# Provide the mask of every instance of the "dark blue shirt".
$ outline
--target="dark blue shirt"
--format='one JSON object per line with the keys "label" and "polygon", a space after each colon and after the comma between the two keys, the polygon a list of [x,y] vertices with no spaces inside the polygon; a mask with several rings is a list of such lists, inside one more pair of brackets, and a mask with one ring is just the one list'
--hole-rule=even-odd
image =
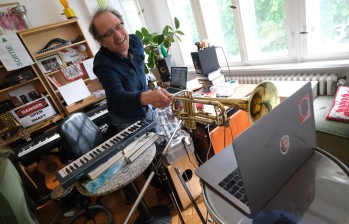
{"label": "dark blue shirt", "polygon": [[93,71],[99,79],[104,89],[105,89],[108,109],[112,117],[116,117],[119,122],[142,119],[146,117],[146,112],[145,107],[142,106],[140,102],[140,94],[143,92],[148,90],[146,79],[144,72],[144,49],[141,40],[136,35],[132,34],[129,37],[129,52],[131,56],[128,59],[120,55],[113,52],[102,46],[95,56]]}

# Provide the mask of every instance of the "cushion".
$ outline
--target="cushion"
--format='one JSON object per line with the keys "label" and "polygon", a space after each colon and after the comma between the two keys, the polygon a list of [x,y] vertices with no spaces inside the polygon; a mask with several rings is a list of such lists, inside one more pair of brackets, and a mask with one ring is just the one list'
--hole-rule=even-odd
{"label": "cushion", "polygon": [[338,87],[336,95],[333,102],[332,107],[328,113],[326,117],[326,119],[331,120],[342,121],[349,122],[349,87],[345,86],[341,86],[339,87]]}

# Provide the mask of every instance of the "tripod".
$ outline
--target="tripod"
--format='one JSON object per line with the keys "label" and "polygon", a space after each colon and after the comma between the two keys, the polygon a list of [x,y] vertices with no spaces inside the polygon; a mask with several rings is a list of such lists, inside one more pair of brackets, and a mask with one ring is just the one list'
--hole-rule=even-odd
{"label": "tripod", "polygon": [[[158,158],[158,159],[155,164],[152,168],[152,170],[145,183],[130,211],[124,223],[125,224],[129,223],[129,221],[136,208],[139,204],[141,202],[142,198],[150,183],[156,172],[157,170],[160,177],[163,182],[165,189],[165,191],[169,194],[172,201],[176,208],[177,212],[178,213],[182,223],[185,223],[178,204],[173,192],[171,185],[169,182],[161,164],[163,159],[169,148],[170,144],[172,141],[177,131],[181,125],[183,121],[179,121],[175,129],[163,151]],[[161,216],[156,216],[156,214],[152,214],[152,219],[145,221],[145,223],[171,223],[171,219],[167,219]]]}

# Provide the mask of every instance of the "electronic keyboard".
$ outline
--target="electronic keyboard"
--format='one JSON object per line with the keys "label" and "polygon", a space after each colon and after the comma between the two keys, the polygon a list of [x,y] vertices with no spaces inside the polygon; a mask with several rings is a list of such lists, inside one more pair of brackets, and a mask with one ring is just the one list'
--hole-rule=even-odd
{"label": "electronic keyboard", "polygon": [[149,131],[155,127],[156,123],[155,121],[150,121],[142,120],[135,123],[124,130],[120,132],[103,143],[77,159],[56,173],[57,178],[63,188],[70,186],[72,184],[88,173],[107,161],[114,155],[123,149],[132,142],[138,137]]}
{"label": "electronic keyboard", "polygon": [[[56,127],[51,130],[33,138],[29,141],[14,148],[17,153],[18,160],[24,164],[30,163],[40,154],[48,151],[59,145],[61,139]],[[109,118],[108,114],[107,105],[105,104],[91,110],[86,113],[89,118],[103,131],[102,129],[105,129],[105,121]]]}

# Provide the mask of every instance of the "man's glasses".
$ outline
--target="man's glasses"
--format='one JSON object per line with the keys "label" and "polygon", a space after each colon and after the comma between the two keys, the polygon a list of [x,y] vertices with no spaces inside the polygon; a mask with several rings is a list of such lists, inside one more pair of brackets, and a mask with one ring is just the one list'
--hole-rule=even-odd
{"label": "man's glasses", "polygon": [[124,23],[122,22],[118,24],[114,27],[114,28],[110,30],[103,35],[100,36],[101,39],[108,38],[114,35],[114,32],[117,30],[122,30],[124,26],[123,27]]}

